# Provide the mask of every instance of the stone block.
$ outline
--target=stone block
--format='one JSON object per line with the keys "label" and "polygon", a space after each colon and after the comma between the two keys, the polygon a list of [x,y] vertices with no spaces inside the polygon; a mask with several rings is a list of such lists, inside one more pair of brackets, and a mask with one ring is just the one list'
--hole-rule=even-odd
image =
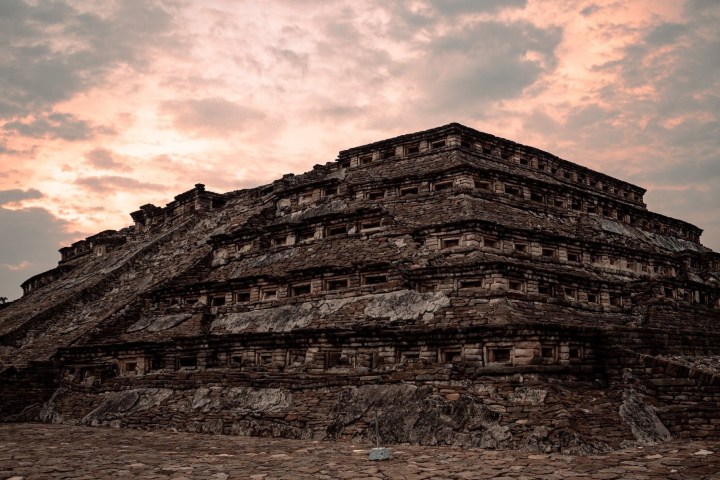
{"label": "stone block", "polygon": [[372,449],[371,450],[368,457],[369,461],[382,461],[389,460],[391,457],[390,450],[384,447],[377,447]]}

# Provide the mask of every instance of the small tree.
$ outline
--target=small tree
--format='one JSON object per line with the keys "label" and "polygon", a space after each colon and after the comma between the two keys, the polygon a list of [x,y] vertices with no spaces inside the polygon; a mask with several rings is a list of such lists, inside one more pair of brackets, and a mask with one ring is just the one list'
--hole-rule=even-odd
{"label": "small tree", "polygon": [[7,301],[8,300],[7,297],[0,297],[0,304],[5,304]]}

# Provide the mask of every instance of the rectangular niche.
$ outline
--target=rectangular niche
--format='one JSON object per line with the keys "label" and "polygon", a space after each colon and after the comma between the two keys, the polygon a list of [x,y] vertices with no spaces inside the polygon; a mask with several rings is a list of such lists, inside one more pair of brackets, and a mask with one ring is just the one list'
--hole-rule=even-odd
{"label": "rectangular niche", "polygon": [[345,225],[338,225],[334,226],[331,226],[327,227],[326,232],[326,237],[329,237],[343,235],[347,233],[347,226]]}
{"label": "rectangular niche", "polygon": [[440,362],[446,364],[460,363],[462,360],[462,348],[458,347],[454,348],[448,348],[440,350]]}
{"label": "rectangular niche", "polygon": [[326,351],[324,361],[324,368],[329,369],[340,365],[341,361],[341,350],[333,350],[331,351]]}
{"label": "rectangular niche", "polygon": [[290,292],[291,296],[298,296],[307,295],[311,293],[311,283],[302,283],[300,284],[296,284],[291,286]]}
{"label": "rectangular niche", "polygon": [[486,356],[488,364],[510,364],[512,361],[512,351],[513,347],[501,345],[502,346],[486,346]]}
{"label": "rectangular niche", "polygon": [[451,190],[453,187],[453,181],[449,180],[451,181],[436,182],[433,186],[434,191],[438,191]]}
{"label": "rectangular niche", "polygon": [[178,367],[181,368],[196,368],[198,364],[196,356],[182,356],[178,358]]}
{"label": "rectangular niche", "polygon": [[242,303],[249,302],[251,297],[250,298],[250,293],[249,289],[244,291],[239,291],[235,293],[235,302],[238,303]]}
{"label": "rectangular niche", "polygon": [[402,351],[400,354],[400,363],[405,364],[410,364],[419,363],[420,359],[420,355],[419,350],[411,350],[407,351]]}
{"label": "rectangular niche", "polygon": [[419,153],[420,149],[419,144],[416,144],[412,145],[408,145],[404,147],[405,149],[405,153],[406,155],[410,155]]}
{"label": "rectangular niche", "polygon": [[348,288],[349,282],[347,278],[339,278],[337,279],[330,279],[326,280],[325,285],[325,291],[336,291],[346,289]]}
{"label": "rectangular niche", "polygon": [[509,280],[509,290],[519,292],[524,292],[525,290],[525,284],[523,281],[517,280]]}
{"label": "rectangular niche", "polygon": [[419,188],[416,186],[412,187],[408,187],[402,188],[400,190],[400,195],[401,197],[413,195],[417,195],[419,192]]}
{"label": "rectangular niche", "polygon": [[376,285],[386,283],[388,280],[388,276],[385,274],[366,274],[362,276],[362,285]]}
{"label": "rectangular niche", "polygon": [[274,289],[263,289],[261,292],[261,300],[264,301],[268,301],[275,300],[277,297],[277,289],[272,288]]}
{"label": "rectangular niche", "polygon": [[460,283],[459,287],[462,289],[471,288],[476,289],[478,288],[482,288],[482,280],[478,279],[468,279],[466,280],[461,280]]}
{"label": "rectangular niche", "polygon": [[460,237],[447,237],[441,239],[441,249],[446,249],[460,246]]}
{"label": "rectangular niche", "polygon": [[541,357],[544,361],[549,363],[552,362],[556,362],[558,359],[558,351],[557,346],[551,345],[541,345]]}

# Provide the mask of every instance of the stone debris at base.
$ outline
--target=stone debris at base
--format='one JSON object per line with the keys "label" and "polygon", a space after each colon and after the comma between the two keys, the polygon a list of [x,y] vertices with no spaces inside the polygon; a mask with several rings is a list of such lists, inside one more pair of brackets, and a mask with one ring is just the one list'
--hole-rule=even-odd
{"label": "stone debris at base", "polygon": [[370,450],[369,456],[369,460],[376,461],[389,460],[391,456],[390,449],[383,447],[377,447]]}

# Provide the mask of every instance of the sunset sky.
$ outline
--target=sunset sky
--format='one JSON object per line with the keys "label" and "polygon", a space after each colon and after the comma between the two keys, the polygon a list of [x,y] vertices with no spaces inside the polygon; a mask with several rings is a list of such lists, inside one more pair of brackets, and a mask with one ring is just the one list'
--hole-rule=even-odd
{"label": "sunset sky", "polygon": [[147,203],[163,205],[200,182],[212,191],[223,192],[267,183],[286,173],[301,173],[335,158],[339,150],[455,121],[480,130],[533,146],[646,188],[646,202],[651,210],[690,222],[705,230],[702,242],[720,251],[720,2],[716,0],[637,0],[617,1],[513,0],[331,1],[327,0],[221,1],[100,1],[0,0],[0,296],[18,298],[23,280],[57,265],[60,247],[105,229],[119,229],[132,223],[128,213]]}

